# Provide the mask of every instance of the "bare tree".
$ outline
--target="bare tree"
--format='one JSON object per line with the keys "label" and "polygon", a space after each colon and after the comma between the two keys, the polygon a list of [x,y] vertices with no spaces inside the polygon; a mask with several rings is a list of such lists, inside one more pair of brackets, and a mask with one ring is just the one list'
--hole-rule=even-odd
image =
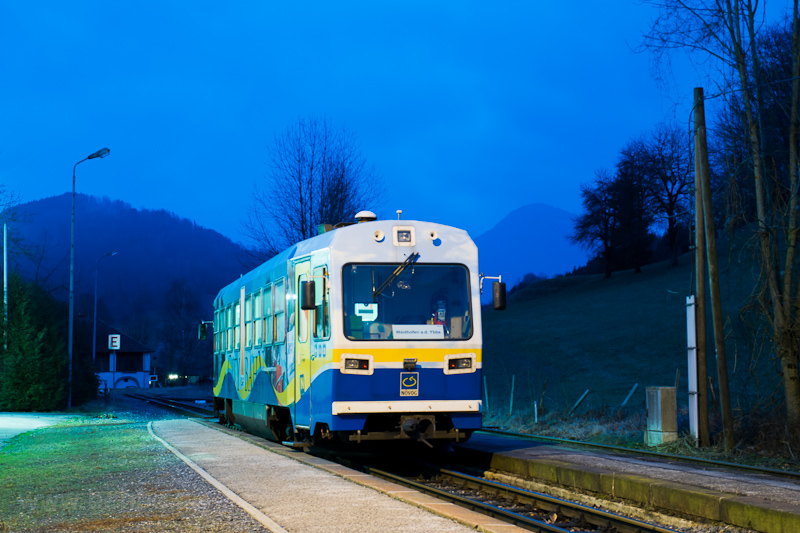
{"label": "bare tree", "polygon": [[210,342],[198,340],[197,327],[203,317],[204,312],[195,292],[185,278],[178,278],[172,280],[168,289],[165,294],[166,305],[165,310],[165,316],[162,322],[162,337],[167,358],[165,371],[176,372],[182,375],[204,375],[208,374],[211,359]]}
{"label": "bare tree", "polygon": [[800,434],[800,376],[797,371],[800,360],[800,321],[796,304],[800,294],[796,264],[799,198],[798,179],[798,117],[800,98],[800,50],[798,0],[793,0],[792,23],[792,92],[790,109],[788,194],[784,197],[769,187],[763,155],[764,143],[762,123],[763,97],[761,58],[758,47],[759,32],[764,23],[764,4],[756,0],[651,0],[650,4],[657,6],[661,12],[646,36],[644,44],[660,56],[675,48],[686,48],[701,55],[703,59],[714,58],[738,77],[738,91],[741,96],[742,121],[745,127],[752,170],[756,215],[758,252],[762,266],[757,297],[762,304],[763,316],[771,325],[774,348],[780,360],[786,400],[788,428],[794,435]]}
{"label": "bare tree", "polygon": [[581,185],[581,194],[584,213],[575,218],[574,232],[570,237],[571,242],[579,245],[603,258],[605,265],[605,278],[611,277],[613,266],[613,256],[616,243],[615,239],[618,233],[618,222],[614,205],[614,193],[613,189],[615,178],[609,174],[607,170],[596,170],[594,182]]}
{"label": "bare tree", "polygon": [[612,188],[614,203],[624,248],[636,273],[641,273],[641,266],[651,259],[650,245],[653,239],[651,231],[655,218],[656,208],[652,192],[650,168],[647,147],[642,139],[635,139],[628,142],[621,151],[617,166],[617,174]]}
{"label": "bare tree", "polygon": [[650,134],[644,144],[644,155],[650,177],[648,181],[652,199],[659,213],[665,217],[667,226],[667,240],[671,252],[670,265],[675,267],[678,263],[678,241],[679,217],[689,210],[686,203],[692,190],[694,174],[690,137],[687,133],[674,126],[661,124]]}
{"label": "bare tree", "polygon": [[[20,211],[19,206],[21,199],[20,194],[8,190],[4,184],[0,184],[0,226],[4,224],[8,224],[8,239],[10,242],[10,255],[15,258],[20,255],[25,255],[29,250],[22,248],[22,241],[14,227],[16,224],[25,222],[27,217],[26,213]],[[3,229],[0,227],[0,235]]]}
{"label": "bare tree", "polygon": [[316,235],[319,224],[334,224],[352,219],[357,212],[363,209],[375,209],[383,191],[381,180],[374,168],[361,153],[356,137],[346,129],[334,129],[328,120],[313,117],[309,119],[298,118],[297,122],[275,137],[269,152],[270,171],[264,184],[255,188],[244,230],[257,247],[257,254],[265,259],[300,241]]}

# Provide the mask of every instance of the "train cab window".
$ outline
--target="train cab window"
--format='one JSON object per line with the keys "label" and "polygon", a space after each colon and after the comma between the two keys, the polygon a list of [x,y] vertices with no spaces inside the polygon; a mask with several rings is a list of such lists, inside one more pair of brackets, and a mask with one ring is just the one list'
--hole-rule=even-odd
{"label": "train cab window", "polygon": [[284,280],[279,280],[274,287],[274,312],[275,342],[279,344],[285,342],[285,335],[286,329],[285,320],[286,300]]}
{"label": "train cab window", "polygon": [[253,338],[252,305],[252,296],[247,296],[245,300],[245,346],[249,348],[252,346]]}
{"label": "train cab window", "polygon": [[263,308],[265,344],[273,344],[273,315],[272,286],[270,285],[264,289]]}
{"label": "train cab window", "polygon": [[465,266],[456,264],[346,264],[342,270],[344,326],[345,335],[352,340],[464,340],[472,337],[470,281],[469,272]]}
{"label": "train cab window", "polygon": [[262,328],[263,324],[261,318],[262,307],[261,302],[262,294],[260,290],[253,296],[253,312],[254,316],[253,318],[255,330],[255,345],[259,347],[262,343]]}
{"label": "train cab window", "polygon": [[314,337],[318,339],[322,339],[330,337],[330,311],[327,290],[327,271],[326,267],[316,267],[313,272],[315,283],[315,309],[314,316],[315,318]]}
{"label": "train cab window", "polygon": [[241,305],[238,300],[234,305],[234,326],[233,330],[234,342],[234,348],[238,350],[240,348],[241,338],[240,330],[241,324]]}

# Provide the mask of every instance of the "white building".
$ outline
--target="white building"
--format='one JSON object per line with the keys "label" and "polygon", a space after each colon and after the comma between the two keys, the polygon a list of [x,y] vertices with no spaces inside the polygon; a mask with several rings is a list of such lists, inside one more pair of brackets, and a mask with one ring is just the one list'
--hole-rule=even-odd
{"label": "white building", "polygon": [[102,321],[97,321],[95,358],[96,370],[100,380],[100,389],[148,388],[150,384],[151,368],[151,354],[153,350],[130,337],[118,331]]}

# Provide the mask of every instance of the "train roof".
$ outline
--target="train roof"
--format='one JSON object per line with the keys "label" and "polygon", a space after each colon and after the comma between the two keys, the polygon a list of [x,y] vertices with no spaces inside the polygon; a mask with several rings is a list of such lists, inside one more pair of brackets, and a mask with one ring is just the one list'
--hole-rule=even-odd
{"label": "train roof", "polygon": [[[374,220],[340,227],[295,244],[221,289],[214,302],[222,298],[224,306],[238,298],[240,288],[245,285],[247,293],[253,290],[247,286],[266,277],[277,279],[281,272],[286,273],[286,263],[298,257],[304,257],[323,250],[330,250],[331,262],[338,265],[353,262],[401,262],[413,252],[419,252],[419,263],[461,263],[477,269],[477,247],[465,230],[446,225],[423,221],[407,220]],[[409,231],[413,242],[398,243],[397,231]]]}

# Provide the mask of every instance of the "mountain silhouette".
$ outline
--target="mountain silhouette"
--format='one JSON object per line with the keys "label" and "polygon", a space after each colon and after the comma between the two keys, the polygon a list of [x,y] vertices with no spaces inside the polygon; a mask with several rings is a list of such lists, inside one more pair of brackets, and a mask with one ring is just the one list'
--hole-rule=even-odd
{"label": "mountain silhouette", "polygon": [[[129,321],[135,315],[155,314],[163,309],[166,293],[172,281],[182,279],[189,284],[208,317],[212,317],[212,301],[218,290],[244,273],[239,261],[242,256],[242,248],[223,235],[163,210],[136,209],[122,201],[77,194],[75,212],[75,303],[78,316],[91,316],[94,291],[95,267],[98,272],[99,317],[115,326]],[[22,245],[29,250],[28,257],[16,252],[9,268],[19,271],[28,279],[36,280],[58,297],[68,299],[69,286],[71,195],[67,194],[29,202],[17,207],[25,216],[27,222],[15,224],[13,229],[22,239]],[[117,252],[113,257],[104,257],[113,250]]]}
{"label": "mountain silhouette", "polygon": [[[542,203],[534,203],[512,211],[490,230],[474,239],[479,251],[480,270],[487,276],[501,276],[509,289],[528,273],[549,277],[570,272],[575,268],[585,265],[589,256],[583,249],[570,243],[568,236],[573,230],[573,215],[561,209]],[[491,291],[484,290],[483,301],[486,301],[487,292],[491,298]]]}

